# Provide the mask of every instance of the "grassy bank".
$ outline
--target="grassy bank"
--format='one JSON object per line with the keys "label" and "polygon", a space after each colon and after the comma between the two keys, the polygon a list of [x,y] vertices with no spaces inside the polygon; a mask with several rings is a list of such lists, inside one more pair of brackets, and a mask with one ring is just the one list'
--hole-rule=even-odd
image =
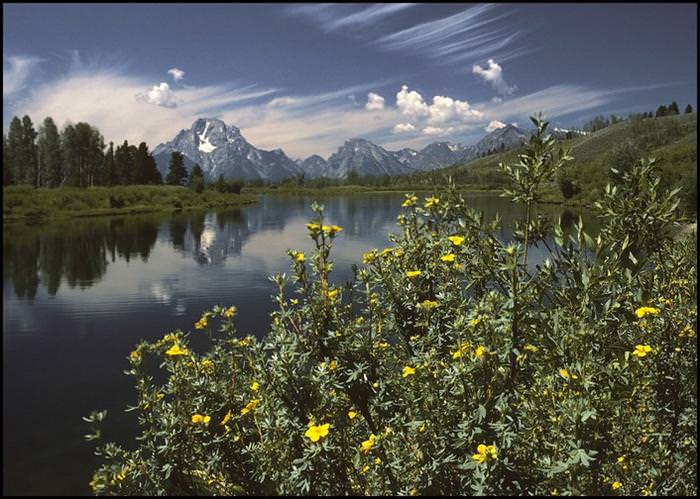
{"label": "grassy bank", "polygon": [[248,194],[239,195],[208,190],[199,194],[189,188],[172,186],[137,186],[96,187],[85,189],[75,188],[37,189],[27,186],[11,186],[3,189],[3,223],[24,222],[32,223],[61,218],[84,217],[198,209],[205,209],[224,206],[238,206],[255,202],[255,196]]}

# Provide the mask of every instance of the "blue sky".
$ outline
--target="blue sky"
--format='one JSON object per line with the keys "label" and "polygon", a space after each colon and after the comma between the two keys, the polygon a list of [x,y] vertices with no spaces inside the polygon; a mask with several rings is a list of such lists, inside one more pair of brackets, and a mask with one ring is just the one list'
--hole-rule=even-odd
{"label": "blue sky", "polygon": [[186,128],[198,117],[218,117],[241,128],[243,135],[256,146],[269,149],[281,147],[292,157],[305,157],[316,152],[326,157],[350,137],[364,137],[390,149],[421,147],[437,139],[472,144],[491,129],[510,123],[526,124],[528,115],[542,110],[556,127],[580,126],[596,114],[654,111],[659,104],[697,105],[697,6],[693,4],[173,4],[71,4],[3,4],[3,124],[5,131],[13,114],[28,114],[37,122],[49,114],[61,125],[68,121],[87,121],[99,127],[107,140],[147,141],[152,148]]}

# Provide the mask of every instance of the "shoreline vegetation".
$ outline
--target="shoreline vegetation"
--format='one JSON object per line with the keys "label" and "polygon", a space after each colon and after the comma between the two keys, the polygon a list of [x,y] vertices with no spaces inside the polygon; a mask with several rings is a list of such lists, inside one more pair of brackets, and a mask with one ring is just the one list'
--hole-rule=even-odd
{"label": "shoreline vegetation", "polygon": [[124,215],[159,212],[178,212],[178,211],[240,206],[256,202],[256,195],[224,193],[208,189],[200,193],[186,187],[163,185],[132,185],[122,186],[79,188],[34,188],[30,186],[12,186],[3,188],[3,224],[22,223],[33,224],[67,218]]}

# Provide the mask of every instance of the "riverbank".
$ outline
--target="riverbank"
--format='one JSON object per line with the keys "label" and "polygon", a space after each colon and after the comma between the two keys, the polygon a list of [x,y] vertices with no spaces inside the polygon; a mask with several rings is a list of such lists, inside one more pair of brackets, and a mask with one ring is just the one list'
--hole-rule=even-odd
{"label": "riverbank", "polygon": [[87,217],[190,210],[240,206],[256,202],[257,196],[250,194],[234,194],[208,190],[198,193],[189,188],[163,185],[136,185],[130,186],[96,187],[83,189],[79,188],[35,189],[28,186],[14,186],[3,188],[3,224],[23,222],[28,223],[39,223],[50,220],[80,217]]}

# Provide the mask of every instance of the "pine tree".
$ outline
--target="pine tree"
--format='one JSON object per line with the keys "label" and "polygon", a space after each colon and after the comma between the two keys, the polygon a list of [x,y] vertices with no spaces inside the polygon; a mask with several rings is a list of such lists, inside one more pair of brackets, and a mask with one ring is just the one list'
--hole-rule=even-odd
{"label": "pine tree", "polygon": [[169,170],[166,179],[166,183],[170,185],[183,185],[183,181],[187,178],[187,172],[184,165],[184,156],[179,152],[173,150],[169,164]]}
{"label": "pine tree", "polygon": [[673,101],[668,108],[668,115],[676,115],[680,114],[679,108],[677,102]]}
{"label": "pine tree", "polygon": [[667,110],[666,106],[662,105],[660,106],[659,106],[656,112],[655,117],[661,117],[666,116],[668,111]]}
{"label": "pine tree", "polygon": [[691,105],[689,104],[688,104],[685,109],[685,114],[689,114],[693,112],[693,109]]}
{"label": "pine tree", "polygon": [[117,175],[114,154],[114,144],[110,140],[109,146],[105,154],[104,163],[104,185],[112,186],[118,184]]}
{"label": "pine tree", "polygon": [[195,164],[190,174],[188,182],[188,186],[196,191],[196,192],[201,193],[204,189],[204,175],[203,171],[199,165]]}
{"label": "pine tree", "polygon": [[7,186],[12,184],[12,167],[9,154],[8,155],[7,137],[3,132],[3,185]]}
{"label": "pine tree", "polygon": [[21,156],[25,166],[23,182],[37,187],[39,178],[37,159],[36,139],[38,134],[34,128],[31,118],[26,114],[22,119],[22,151]]}
{"label": "pine tree", "polygon": [[53,187],[57,187],[61,185],[63,178],[61,155],[60,139],[58,130],[52,118],[46,116],[40,129],[37,142],[39,159],[39,167],[41,180],[40,184],[44,186]]}

